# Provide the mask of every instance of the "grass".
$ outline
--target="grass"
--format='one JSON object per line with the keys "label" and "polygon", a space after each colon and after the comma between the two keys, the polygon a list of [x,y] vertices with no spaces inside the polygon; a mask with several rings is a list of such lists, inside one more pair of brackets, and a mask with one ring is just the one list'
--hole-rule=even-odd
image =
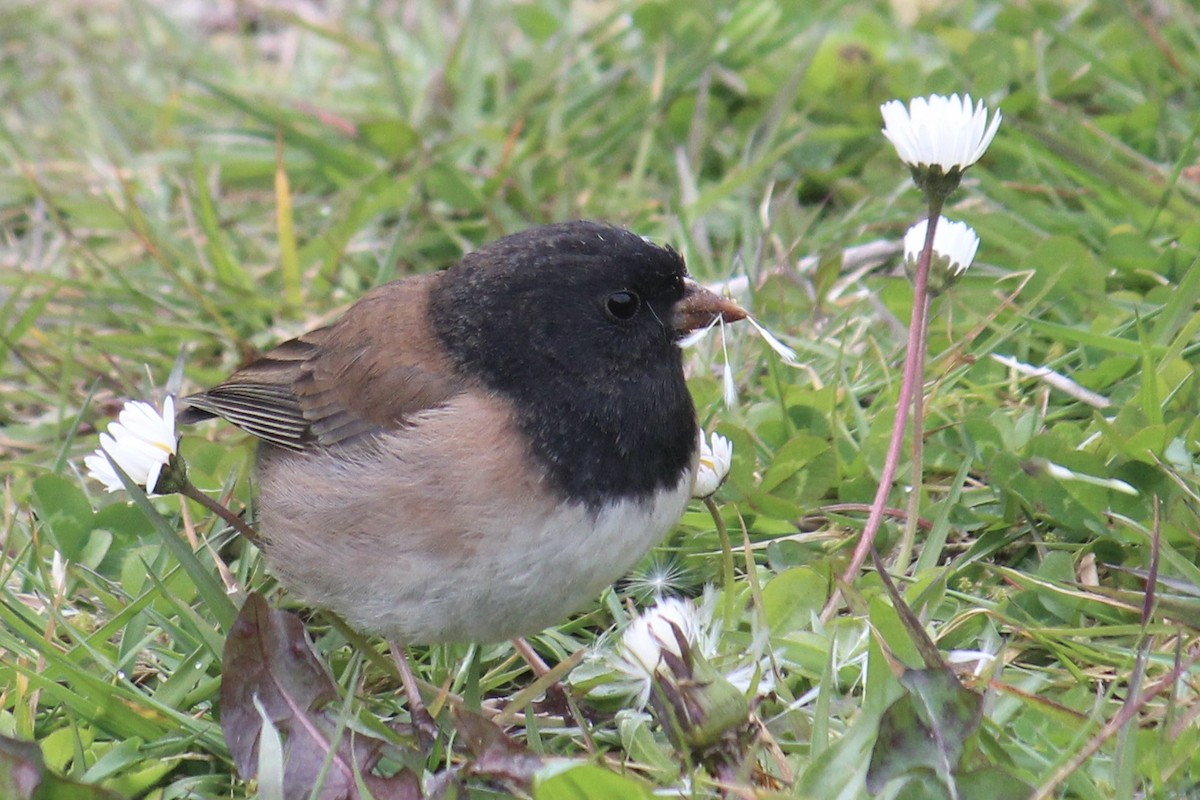
{"label": "grass", "polygon": [[[741,399],[722,406],[719,346],[693,350],[691,382],[703,422],[734,440],[734,468],[716,503],[732,538],[738,576],[722,596],[717,666],[729,667],[762,650],[775,682],[756,707],[761,736],[746,747],[759,793],[804,798],[864,798],[872,744],[930,721],[912,710],[906,727],[885,713],[899,697],[921,698],[902,671],[923,665],[917,647],[873,570],[845,589],[846,606],[827,624],[817,618],[865,520],[890,432],[912,292],[896,257],[843,264],[842,252],[878,240],[898,241],[924,203],[879,131],[881,101],[965,90],[1004,110],[1001,133],[944,213],[971,223],[983,240],[975,267],[931,307],[921,524],[911,560],[889,568],[942,655],[983,649],[996,657],[959,675],[982,702],[982,720],[964,736],[962,797],[1002,797],[996,768],[1047,798],[1200,798],[1200,413],[1198,369],[1200,15],[1184,0],[940,4],[906,27],[880,2],[663,1],[642,3],[176,4],[115,0],[19,1],[0,8],[0,387],[0,470],[5,490],[0,580],[0,735],[36,743],[52,772],[136,798],[247,797],[257,788],[237,778],[215,714],[223,645],[234,610],[225,586],[256,588],[284,607],[254,548],[240,545],[216,517],[176,496],[133,505],[85,480],[78,464],[124,399],[153,396],[183,354],[186,388],[209,386],[257,350],[317,324],[378,282],[443,266],[485,241],[532,224],[584,216],[612,220],[678,247],[703,281],[750,275],[754,315],[800,351],[803,368],[788,368],[744,330],[729,341]],[[723,574],[719,536],[709,511],[697,503],[659,552],[590,610],[533,640],[551,663],[593,644],[661,586],[692,596]],[[682,768],[696,797],[720,790],[649,718],[625,711],[593,720],[591,736],[605,757],[571,779],[541,779],[537,797],[639,797],[645,786],[678,786]],[[380,642],[354,647],[320,615],[308,623],[340,693],[337,718],[394,739],[379,720],[405,714]],[[506,646],[438,647],[416,653],[419,676],[468,698],[502,703],[532,682]],[[251,503],[251,444],[226,425],[190,430],[181,444],[196,484],[239,509]],[[536,753],[588,758],[580,729],[527,713],[514,734]],[[587,659],[570,679],[591,709],[617,713],[610,669]],[[1109,401],[1101,409],[995,361],[996,354],[1048,368]],[[926,768],[886,786],[882,797],[938,797]],[[462,759],[443,743],[408,764],[430,775]],[[1127,481],[1138,495],[1050,475],[1051,462],[1084,476]],[[886,520],[878,545],[886,561],[897,554],[903,522]],[[463,780],[473,796],[503,794],[503,780]],[[68,564],[56,582],[54,552]]]}

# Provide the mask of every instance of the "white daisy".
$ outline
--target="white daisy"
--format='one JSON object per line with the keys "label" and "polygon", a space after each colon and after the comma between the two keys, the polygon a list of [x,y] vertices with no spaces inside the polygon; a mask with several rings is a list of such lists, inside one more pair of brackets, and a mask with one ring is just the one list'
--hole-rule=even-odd
{"label": "white daisy", "polygon": [[151,404],[139,401],[128,401],[120,413],[117,421],[109,425],[108,432],[100,435],[101,447],[83,460],[90,477],[102,483],[109,492],[124,488],[120,478],[105,455],[106,452],[133,481],[152,494],[162,470],[176,452],[174,399],[168,395],[160,414]]}
{"label": "white daisy", "polygon": [[880,106],[885,125],[882,132],[893,144],[901,160],[912,168],[940,167],[942,173],[961,172],[979,160],[996,134],[1002,117],[999,111],[988,122],[988,110],[981,100],[973,106],[970,95],[936,96],[914,98],[907,108],[900,100],[892,100]]}
{"label": "white daisy", "polygon": [[711,436],[711,445],[705,438],[703,431],[700,431],[700,454],[699,465],[692,491],[693,499],[704,499],[713,495],[725,480],[730,470],[733,448],[732,443],[726,438],[714,432]]}
{"label": "white daisy", "polygon": [[[973,229],[963,222],[949,220],[944,217],[939,217],[934,234],[932,268],[945,273],[947,277],[958,277],[971,265],[979,247],[980,239]],[[924,247],[929,220],[922,220],[907,231],[904,238],[904,250],[906,260],[911,268],[915,268]]]}

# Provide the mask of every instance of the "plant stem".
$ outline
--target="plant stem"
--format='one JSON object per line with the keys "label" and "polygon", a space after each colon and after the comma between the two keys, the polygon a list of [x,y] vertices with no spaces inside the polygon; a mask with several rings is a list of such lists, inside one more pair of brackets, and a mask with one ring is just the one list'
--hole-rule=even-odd
{"label": "plant stem", "polygon": [[197,502],[210,511],[218,515],[252,543],[256,545],[260,542],[258,534],[239,516],[201,491],[190,482],[185,480],[183,486],[178,492],[184,496]]}
{"label": "plant stem", "polygon": [[[914,294],[905,362],[891,437],[882,470],[879,485],[862,534],[852,556],[851,562],[841,576],[841,584],[848,585],[855,579],[872,548],[883,518],[887,498],[894,483],[910,409],[914,407],[914,395],[918,393],[918,384],[924,381],[918,370],[923,368],[923,347],[928,299],[928,281],[934,237],[944,198],[932,193],[929,198],[929,218],[924,245],[918,261],[914,283]],[[836,588],[821,614],[822,622],[831,619],[841,600],[841,590]]]}
{"label": "plant stem", "polygon": [[925,315],[920,326],[920,340],[916,350],[916,372],[920,384],[913,393],[913,402],[911,422],[912,431],[910,452],[911,456],[911,464],[910,491],[907,504],[907,512],[898,552],[893,564],[899,573],[907,573],[919,520],[921,492],[923,486],[924,378],[928,321],[928,303],[925,309]]}
{"label": "plant stem", "polygon": [[1099,750],[1105,742],[1138,716],[1155,696],[1175,686],[1182,675],[1186,674],[1193,664],[1200,660],[1200,642],[1193,641],[1189,646],[1184,657],[1177,659],[1175,666],[1158,681],[1126,700],[1118,712],[1079,750],[1057,768],[1053,774],[1042,783],[1031,796],[1029,800],[1047,800],[1054,795],[1057,787]]}
{"label": "plant stem", "polygon": [[724,600],[724,613],[726,622],[733,620],[734,586],[734,563],[731,544],[727,529],[719,510],[712,498],[708,497],[703,501],[714,521],[722,550],[722,577]]}

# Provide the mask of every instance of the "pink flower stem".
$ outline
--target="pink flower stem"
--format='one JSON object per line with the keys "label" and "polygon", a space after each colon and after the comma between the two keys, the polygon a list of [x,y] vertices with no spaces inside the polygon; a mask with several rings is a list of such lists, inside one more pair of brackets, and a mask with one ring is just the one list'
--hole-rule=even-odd
{"label": "pink flower stem", "polygon": [[906,509],[907,513],[897,555],[893,562],[893,568],[906,573],[910,560],[919,519],[921,492],[923,485],[924,384],[923,380],[927,346],[928,320],[928,302],[925,308],[925,317],[921,322],[920,340],[916,350],[917,363],[915,369],[920,384],[914,389],[911,421],[912,429],[910,453],[911,453],[911,488]]}
{"label": "pink flower stem", "polygon": [[[869,511],[867,521],[850,563],[839,579],[844,586],[853,582],[871,551],[883,519],[887,499],[893,485],[899,462],[910,409],[923,409],[913,401],[923,383],[923,364],[924,332],[927,316],[928,294],[927,287],[935,232],[944,199],[932,194],[929,200],[929,218],[924,245],[918,261],[914,283],[914,296],[910,322],[905,363],[892,431],[877,491]],[[821,613],[822,622],[831,619],[841,601],[841,588],[835,590]]]}

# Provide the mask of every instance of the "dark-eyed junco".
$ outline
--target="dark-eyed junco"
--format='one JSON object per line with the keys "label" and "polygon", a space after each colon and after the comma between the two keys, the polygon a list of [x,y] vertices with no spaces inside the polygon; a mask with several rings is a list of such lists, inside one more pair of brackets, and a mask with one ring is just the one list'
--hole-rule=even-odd
{"label": "dark-eyed junco", "polygon": [[676,522],[688,501],[697,464],[698,428],[676,341],[713,320],[741,320],[745,312],[690,280],[680,255],[625,230],[587,221],[535,227],[488,244],[445,271],[390,282],[366,294],[335,323],[278,346],[213,389],[187,398],[181,422],[221,416],[260,439],[258,519],[266,562],[285,587],[315,606],[331,609],[359,628],[411,643],[458,641],[492,642],[536,632],[578,610],[634,565]]}

